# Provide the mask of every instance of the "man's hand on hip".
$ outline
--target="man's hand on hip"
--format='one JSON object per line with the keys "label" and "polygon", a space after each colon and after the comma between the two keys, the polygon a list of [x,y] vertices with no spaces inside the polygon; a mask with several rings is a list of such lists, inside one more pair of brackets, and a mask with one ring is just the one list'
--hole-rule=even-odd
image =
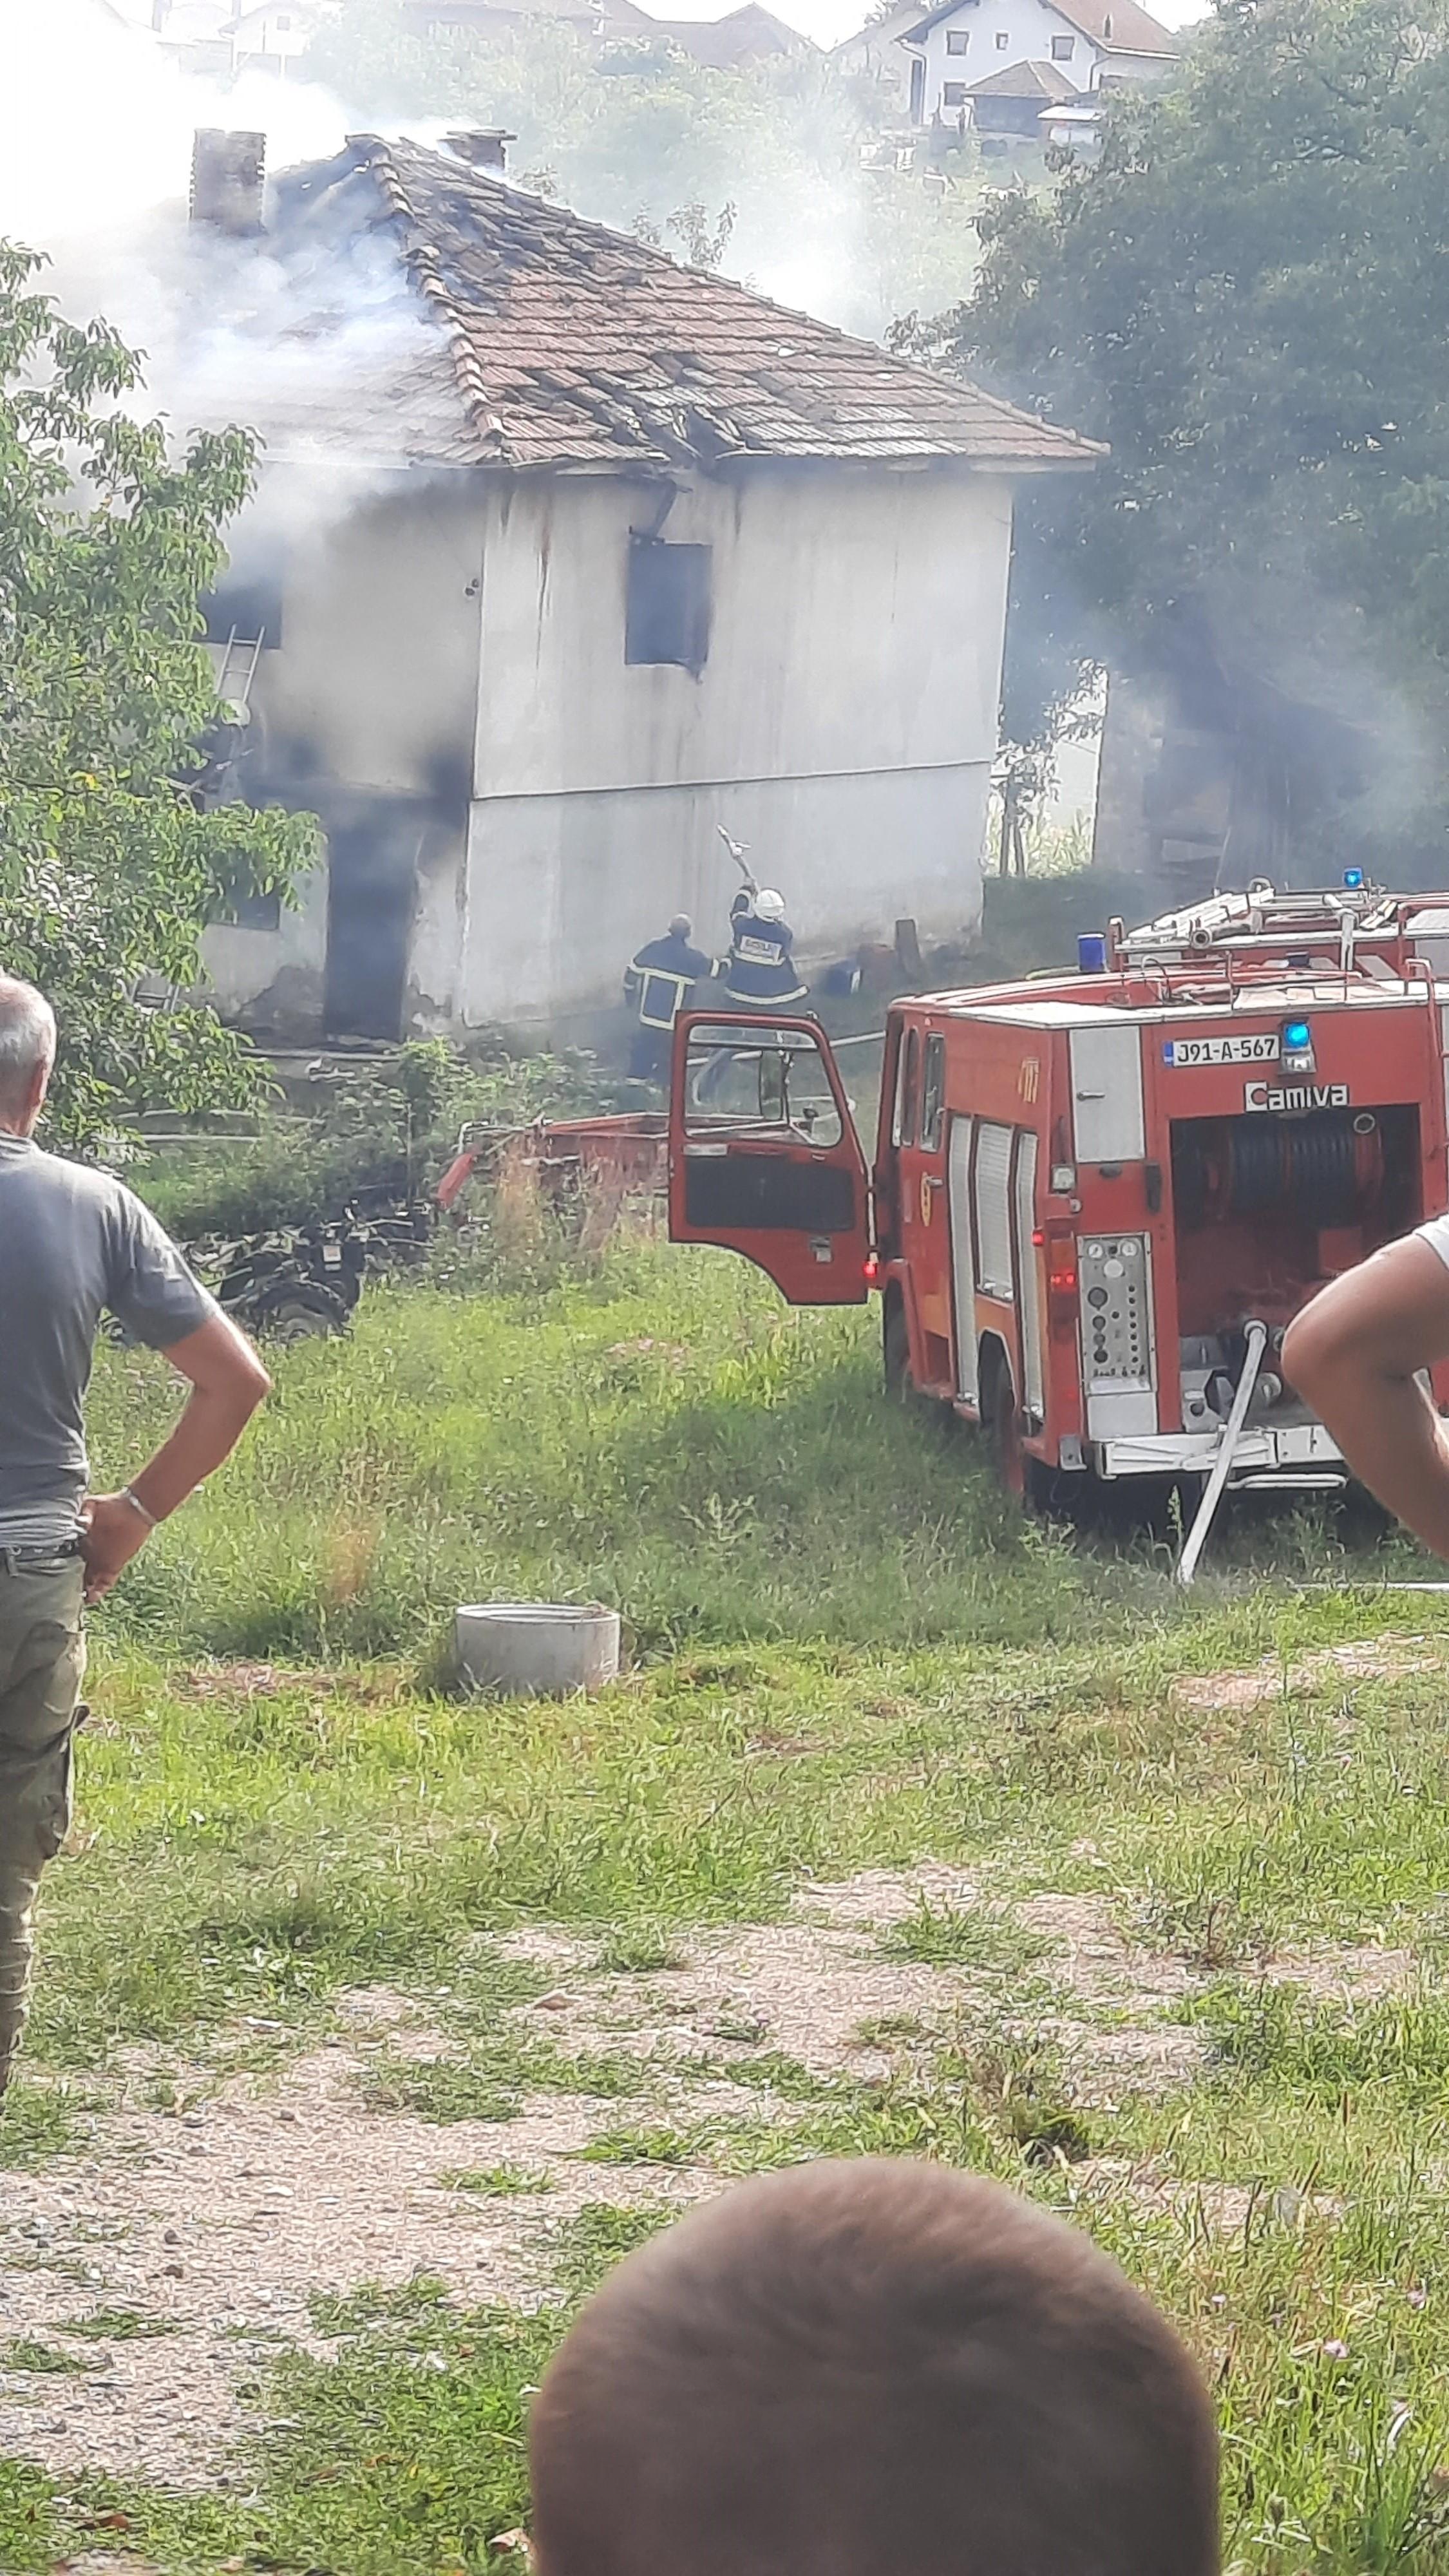
{"label": "man's hand on hip", "polygon": [[100,1600],[142,1548],[151,1532],[145,1519],[124,1493],[89,1497],[82,1510],[81,1519],[85,1573],[84,1601],[91,1606]]}

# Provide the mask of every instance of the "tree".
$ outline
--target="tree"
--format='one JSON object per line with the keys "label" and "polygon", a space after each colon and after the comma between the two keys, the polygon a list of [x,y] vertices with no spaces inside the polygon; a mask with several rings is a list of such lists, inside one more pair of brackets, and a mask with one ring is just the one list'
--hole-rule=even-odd
{"label": "tree", "polygon": [[211,665],[200,643],[199,603],[226,558],[220,531],[251,489],[255,445],[238,430],[198,436],[180,460],[169,455],[164,429],[128,409],[141,384],[139,362],[105,323],[74,328],[36,288],[37,255],[0,242],[0,966],[37,982],[55,1004],[63,1036],[47,1132],[82,1146],[135,1111],[164,1106],[189,1111],[247,1100],[257,1081],[249,1048],[198,1002],[148,1009],[137,992],[148,974],[185,993],[200,985],[199,934],[241,892],[287,892],[313,836],[306,820],[229,805],[204,813],[186,783],[218,705]]}
{"label": "tree", "polygon": [[1097,166],[1069,168],[1051,199],[1012,195],[982,216],[985,263],[971,299],[941,327],[938,352],[1035,409],[1109,443],[1111,455],[1081,484],[1044,489],[1022,511],[1017,600],[1047,600],[1047,615],[1015,621],[1014,683],[1040,707],[1071,689],[1073,667],[1094,653],[1174,675],[1183,691],[1226,689],[1235,707],[1272,696],[1374,734],[1375,819],[1386,822],[1385,794],[1409,777],[1423,791],[1449,699],[1449,266],[1442,247],[1449,178],[1449,8],[1440,0],[1224,0],[1165,94],[1120,98],[1109,113]]}

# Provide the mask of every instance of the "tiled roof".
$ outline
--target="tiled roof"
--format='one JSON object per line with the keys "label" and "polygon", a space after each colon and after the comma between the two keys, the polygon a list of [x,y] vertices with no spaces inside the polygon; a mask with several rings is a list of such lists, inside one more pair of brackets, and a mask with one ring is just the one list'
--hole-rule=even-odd
{"label": "tiled roof", "polygon": [[[1047,0],[1047,5],[1065,22],[1103,51],[1155,55],[1169,62],[1181,51],[1177,38],[1134,0]],[[957,16],[972,0],[935,0],[935,5],[922,10],[901,32],[903,41],[916,46],[932,28]]]}
{"label": "tiled roof", "polygon": [[1139,0],[1052,0],[1052,4],[1077,30],[1108,51],[1151,54],[1174,59],[1181,49],[1177,38],[1139,5]]}
{"label": "tiled roof", "polygon": [[972,98],[987,97],[1036,98],[1053,104],[1079,103],[1085,95],[1053,64],[1021,61],[967,86],[967,95]]}
{"label": "tiled roof", "polygon": [[436,421],[406,441],[413,455],[517,469],[661,466],[771,457],[898,461],[955,459],[1004,472],[1091,465],[1101,450],[969,385],[906,362],[590,222],[429,149],[355,136],[337,162],[286,175],[278,190],[278,249],[285,253],[287,233],[368,236],[375,257],[379,222],[395,233],[414,286],[450,340],[461,411],[439,449]]}
{"label": "tiled roof", "polygon": [[773,56],[807,56],[818,50],[811,39],[796,31],[755,0],[744,0],[744,4],[716,18],[700,20],[658,19],[655,28],[672,44],[705,66],[726,69]]}

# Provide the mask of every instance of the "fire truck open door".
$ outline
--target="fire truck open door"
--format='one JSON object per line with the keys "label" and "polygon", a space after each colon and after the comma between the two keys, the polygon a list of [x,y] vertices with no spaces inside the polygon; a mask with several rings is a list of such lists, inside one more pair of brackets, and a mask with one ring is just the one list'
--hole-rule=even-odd
{"label": "fire truck open door", "polygon": [[738,1252],[767,1272],[791,1305],[864,1303],[873,1277],[868,1170],[837,1064],[821,1030],[811,1021],[696,1013],[680,1018],[675,1035],[669,1133],[669,1235],[678,1242],[715,1244]]}

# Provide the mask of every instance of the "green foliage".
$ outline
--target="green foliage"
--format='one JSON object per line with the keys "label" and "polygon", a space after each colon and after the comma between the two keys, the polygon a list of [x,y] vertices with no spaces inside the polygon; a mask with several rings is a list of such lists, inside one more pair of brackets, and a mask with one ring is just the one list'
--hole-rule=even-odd
{"label": "green foliage", "polygon": [[973,980],[992,981],[1027,975],[1049,966],[1075,966],[1075,941],[1080,933],[1103,931],[1114,914],[1132,922],[1141,910],[1140,882],[1089,867],[1021,877],[991,875],[985,879],[981,939],[970,960]]}
{"label": "green foliage", "polygon": [[937,311],[966,292],[978,258],[975,215],[982,193],[979,165],[971,148],[951,155],[951,182],[942,193],[891,167],[863,169],[860,151],[878,134],[882,113],[873,91],[816,54],[774,59],[727,71],[705,67],[648,32],[602,42],[546,15],[501,42],[464,31],[406,32],[399,0],[356,0],[313,42],[308,65],[369,114],[394,122],[400,112],[504,127],[517,136],[509,161],[522,182],[699,265],[720,265],[792,306],[820,313],[841,327],[880,337],[903,311]]}
{"label": "green foliage", "polygon": [[[1020,513],[1011,682],[1039,705],[1071,693],[1084,654],[1141,662],[1194,683],[1201,709],[1215,673],[1256,676],[1347,723],[1390,725],[1399,694],[1438,726],[1449,674],[1449,283],[1439,249],[1449,169],[1449,21],[1441,0],[1283,0],[1272,9],[1225,5],[1193,42],[1181,77],[1163,94],[1114,101],[1096,167],[1070,169],[1053,197],[1006,196],[981,219],[987,257],[972,300],[948,322],[941,344],[959,363],[1039,410],[1111,445],[1093,476],[1041,490]],[[1403,720],[1388,765],[1400,797],[1424,743]]]}
{"label": "green foliage", "polygon": [[104,323],[75,329],[35,287],[36,255],[0,242],[0,916],[5,966],[38,982],[57,1006],[63,1042],[47,1132],[65,1144],[85,1143],[138,1108],[201,1109],[252,1095],[250,1051],[202,1006],[144,1009],[135,992],[148,971],[183,991],[199,984],[198,938],[229,892],[286,890],[311,843],[306,821],[229,806],[203,815],[182,784],[217,705],[210,666],[198,641],[198,603],[225,558],[220,531],[250,491],[255,448],[240,431],[200,434],[180,460],[169,453],[163,425],[134,418],[140,364]]}
{"label": "green foliage", "polygon": [[411,1043],[390,1060],[345,1066],[296,1114],[266,1116],[253,1137],[192,1134],[153,1145],[130,1175],[169,1231],[188,1244],[205,1235],[238,1236],[340,1216],[350,1204],[379,1193],[398,1198],[427,1194],[451,1161],[464,1123],[504,1128],[525,1126],[540,1116],[568,1117],[616,1107],[632,1095],[630,1087],[576,1050],[554,1056],[462,1055],[442,1039]]}

